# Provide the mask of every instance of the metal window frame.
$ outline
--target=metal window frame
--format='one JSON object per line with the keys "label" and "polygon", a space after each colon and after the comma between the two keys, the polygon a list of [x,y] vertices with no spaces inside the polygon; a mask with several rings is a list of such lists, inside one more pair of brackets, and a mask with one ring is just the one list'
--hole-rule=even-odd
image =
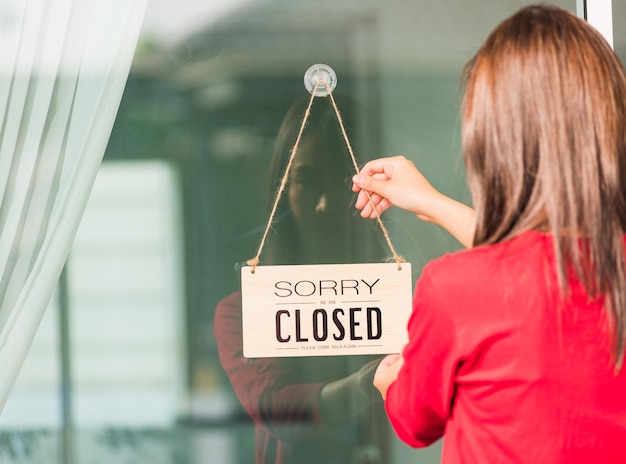
{"label": "metal window frame", "polygon": [[577,15],[586,20],[602,34],[610,45],[612,47],[614,46],[613,35],[613,23],[612,0],[577,0]]}

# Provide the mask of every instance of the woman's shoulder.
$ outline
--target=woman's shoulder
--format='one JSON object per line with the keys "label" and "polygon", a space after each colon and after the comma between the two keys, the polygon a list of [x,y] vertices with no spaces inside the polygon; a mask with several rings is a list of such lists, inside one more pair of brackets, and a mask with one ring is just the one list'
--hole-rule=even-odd
{"label": "woman's shoulder", "polygon": [[466,342],[476,341],[492,331],[497,331],[505,324],[521,325],[528,312],[540,307],[547,298],[551,298],[552,285],[546,277],[550,269],[552,238],[548,235],[532,232],[522,234],[504,242],[448,254],[431,262],[426,266],[417,282],[414,297],[414,308],[423,324],[450,325],[457,332],[459,327],[472,328],[468,331],[463,331],[471,340]]}
{"label": "woman's shoulder", "polygon": [[545,244],[551,245],[551,237],[547,234],[535,231],[526,231],[510,239],[495,244],[483,245],[446,254],[428,263],[425,268],[430,268],[453,267],[471,264],[478,265],[482,263],[489,264],[493,262],[503,262],[520,259],[520,257],[527,256],[529,251],[544,251]]}
{"label": "woman's shoulder", "polygon": [[242,309],[241,298],[241,292],[235,292],[220,300],[216,305],[214,313],[214,325],[218,330],[222,330],[227,326],[232,325],[236,326],[241,324],[241,313]]}
{"label": "woman's shoulder", "polygon": [[241,293],[237,291],[230,294],[223,298],[217,303],[217,307],[226,307],[230,308],[235,307],[241,309]]}
{"label": "woman's shoulder", "polygon": [[527,274],[534,265],[542,266],[552,258],[548,257],[552,251],[552,240],[549,235],[534,231],[528,231],[502,242],[490,245],[479,246],[474,248],[447,254],[428,263],[423,269],[422,278],[436,282],[440,285],[469,286],[475,285],[484,287],[502,280],[509,281],[523,274]]}

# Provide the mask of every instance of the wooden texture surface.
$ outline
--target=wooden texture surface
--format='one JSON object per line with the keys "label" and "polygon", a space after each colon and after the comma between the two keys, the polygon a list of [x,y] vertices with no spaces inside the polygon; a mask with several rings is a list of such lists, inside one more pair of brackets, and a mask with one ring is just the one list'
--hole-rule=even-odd
{"label": "wooden texture surface", "polygon": [[383,354],[400,352],[407,340],[407,323],[411,312],[412,290],[411,265],[403,262],[400,271],[396,262],[368,264],[300,265],[296,266],[257,266],[254,274],[250,265],[241,269],[242,289],[243,355],[248,358],[263,357],[278,357]]}

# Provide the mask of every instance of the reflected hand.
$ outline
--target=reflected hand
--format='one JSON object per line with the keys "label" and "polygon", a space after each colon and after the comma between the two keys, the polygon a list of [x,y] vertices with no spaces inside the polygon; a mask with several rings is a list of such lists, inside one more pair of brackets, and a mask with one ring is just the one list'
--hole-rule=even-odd
{"label": "reflected hand", "polygon": [[399,372],[404,362],[402,355],[398,354],[392,354],[385,357],[380,363],[374,375],[374,386],[378,389],[381,394],[383,399],[386,399],[387,391],[389,387],[397,378]]}
{"label": "reflected hand", "polygon": [[365,364],[356,372],[348,376],[325,384],[320,391],[320,414],[325,424],[331,426],[342,422],[374,404],[382,402],[373,384],[374,375],[382,358],[377,358]]}

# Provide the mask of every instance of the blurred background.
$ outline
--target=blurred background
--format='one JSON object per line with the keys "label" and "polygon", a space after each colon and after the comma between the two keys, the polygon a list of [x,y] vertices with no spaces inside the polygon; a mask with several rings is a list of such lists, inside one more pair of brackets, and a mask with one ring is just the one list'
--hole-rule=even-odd
{"label": "blurred background", "polygon": [[[150,0],[131,71],[105,157],[67,265],[9,401],[0,417],[0,463],[209,463],[230,464],[254,462],[253,424],[240,406],[218,360],[212,317],[218,300],[239,288],[238,265],[254,255],[267,217],[267,183],[269,164],[281,120],[293,102],[308,95],[302,77],[311,64],[326,63],[336,71],[338,82],[335,92],[357,103],[349,118],[360,160],[400,154],[411,158],[438,190],[469,204],[459,144],[460,75],[464,66],[495,25],[528,2],[509,0],[316,0]],[[384,218],[398,252],[411,262],[416,279],[427,261],[460,247],[447,233],[399,211],[389,211]],[[439,444],[425,450],[409,450],[388,430],[389,463],[439,463]],[[626,51],[626,0],[613,0],[614,47],[624,62]],[[576,13],[576,0],[551,2]]]}

